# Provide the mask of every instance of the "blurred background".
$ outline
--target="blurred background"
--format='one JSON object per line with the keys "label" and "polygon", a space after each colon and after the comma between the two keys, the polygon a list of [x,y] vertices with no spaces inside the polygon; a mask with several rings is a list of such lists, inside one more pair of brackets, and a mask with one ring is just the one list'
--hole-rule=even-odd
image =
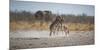
{"label": "blurred background", "polygon": [[72,31],[87,31],[94,30],[94,6],[92,5],[83,5],[67,4],[63,4],[53,3],[37,2],[33,2],[27,1],[29,2],[21,1],[16,1],[12,0],[11,2],[10,0],[10,6],[11,4],[10,9],[10,31],[21,30],[31,30],[29,29],[36,30],[49,30],[49,27],[51,23],[55,20],[56,16],[58,16],[58,15],[62,17],[64,17],[64,22],[63,24],[68,27],[69,30]]}

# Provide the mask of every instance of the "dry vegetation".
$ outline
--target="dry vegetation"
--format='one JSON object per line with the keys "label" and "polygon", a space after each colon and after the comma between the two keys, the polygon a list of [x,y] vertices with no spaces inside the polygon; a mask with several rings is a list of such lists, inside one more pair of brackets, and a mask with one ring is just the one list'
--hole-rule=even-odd
{"label": "dry vegetation", "polygon": [[[15,30],[26,30],[30,29],[37,30],[49,30],[49,27],[50,23],[43,23],[43,25],[41,27],[39,22],[30,23],[28,22],[11,22],[10,25],[10,29],[14,31]],[[87,31],[94,30],[94,24],[89,24],[75,23],[64,23],[65,27],[66,25],[70,31]]]}
{"label": "dry vegetation", "polygon": [[[53,20],[54,22],[54,20],[58,14],[54,14],[50,11],[46,10],[47,11],[38,11],[34,13],[29,12],[25,11],[17,11],[13,12],[15,11],[10,11],[10,29],[11,31],[20,30],[27,30],[31,29],[36,30],[49,30],[49,27],[52,22]],[[60,16],[64,17],[64,23],[63,24],[68,27],[69,30],[72,31],[87,31],[94,30],[94,16],[87,16],[87,15],[83,13],[84,14],[80,14],[76,16],[72,14],[61,14]]]}

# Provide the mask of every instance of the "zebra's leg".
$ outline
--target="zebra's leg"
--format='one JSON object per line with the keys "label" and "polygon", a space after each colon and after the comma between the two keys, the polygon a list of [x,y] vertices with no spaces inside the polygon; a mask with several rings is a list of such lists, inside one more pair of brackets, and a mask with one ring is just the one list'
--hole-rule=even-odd
{"label": "zebra's leg", "polygon": [[58,26],[56,25],[53,31],[54,31],[54,34],[57,35],[58,33]]}
{"label": "zebra's leg", "polygon": [[61,26],[62,35],[63,33],[63,29],[64,31],[62,24],[62,22],[60,28]]}
{"label": "zebra's leg", "polygon": [[64,31],[66,36],[67,36],[67,31]]}
{"label": "zebra's leg", "polygon": [[58,36],[59,28],[59,27],[56,28],[57,34]]}
{"label": "zebra's leg", "polygon": [[51,30],[49,36],[53,35],[52,34],[52,31]]}
{"label": "zebra's leg", "polygon": [[69,35],[69,31],[68,29],[68,33]]}
{"label": "zebra's leg", "polygon": [[54,36],[55,35],[55,31],[50,31],[50,36],[52,36],[52,32]]}
{"label": "zebra's leg", "polygon": [[68,28],[65,32],[66,36],[70,35],[69,34],[69,32]]}
{"label": "zebra's leg", "polygon": [[53,29],[53,35],[55,35],[55,31]]}

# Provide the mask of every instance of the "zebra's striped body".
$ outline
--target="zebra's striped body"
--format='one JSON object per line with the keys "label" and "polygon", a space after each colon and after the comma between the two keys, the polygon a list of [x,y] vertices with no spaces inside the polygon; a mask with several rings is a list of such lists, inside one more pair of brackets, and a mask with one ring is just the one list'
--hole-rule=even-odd
{"label": "zebra's striped body", "polygon": [[58,32],[58,31],[62,31],[62,34],[64,30],[65,35],[68,35],[69,33],[69,31],[67,27],[62,25],[62,24],[64,20],[62,17],[59,16],[55,18],[57,19],[53,22],[52,21],[52,25],[51,23],[49,30],[50,28],[50,37],[53,33],[54,35],[59,33]]}
{"label": "zebra's striped body", "polygon": [[59,15],[57,18],[56,16],[56,20],[50,25],[50,36],[51,36],[53,32],[54,35],[56,31],[60,31],[59,30],[62,26],[62,22],[64,21],[63,18],[62,19]]}

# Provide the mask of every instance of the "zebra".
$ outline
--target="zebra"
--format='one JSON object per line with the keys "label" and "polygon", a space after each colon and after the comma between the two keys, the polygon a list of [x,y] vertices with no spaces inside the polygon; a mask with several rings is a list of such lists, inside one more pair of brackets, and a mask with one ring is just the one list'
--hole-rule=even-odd
{"label": "zebra", "polygon": [[62,25],[60,25],[54,26],[57,28],[52,30],[57,31],[57,35],[58,33],[58,31],[62,31],[62,33],[64,33],[67,37],[69,34],[69,30],[67,26],[64,25],[60,26]]}
{"label": "zebra", "polygon": [[66,36],[70,35],[69,34],[69,29],[65,26],[63,26],[63,30]]}
{"label": "zebra", "polygon": [[54,22],[53,21],[49,28],[50,30],[50,36],[53,34],[51,33],[55,34],[55,31],[59,31],[60,27],[62,31],[62,24],[64,20],[61,16],[57,16]]}

